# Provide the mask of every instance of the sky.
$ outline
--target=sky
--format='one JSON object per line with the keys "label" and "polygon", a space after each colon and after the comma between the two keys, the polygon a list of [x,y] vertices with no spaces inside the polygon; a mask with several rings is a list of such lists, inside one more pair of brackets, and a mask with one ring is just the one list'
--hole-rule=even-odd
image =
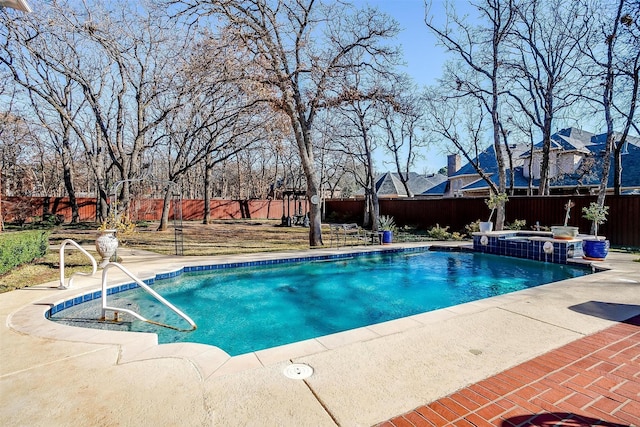
{"label": "sky", "polygon": [[[362,6],[369,5],[375,7],[396,19],[402,29],[396,41],[402,46],[406,68],[401,69],[411,76],[419,86],[427,86],[436,84],[442,73],[442,69],[445,62],[449,57],[443,47],[437,45],[437,40],[429,31],[424,23],[425,13],[425,0],[354,0],[355,6]],[[416,165],[412,171],[420,173],[434,173],[446,165],[446,155],[441,148],[434,147],[423,152],[423,159],[418,160]],[[444,15],[444,0],[431,0],[430,13],[436,20]],[[387,159],[383,158],[382,153],[377,153],[377,167],[380,172],[390,170],[394,167]],[[469,7],[467,0],[454,0],[456,10],[463,11]]]}
{"label": "sky", "polygon": [[[446,56],[443,48],[436,45],[436,38],[428,30],[424,22],[425,12],[424,0],[357,0],[355,4],[362,5],[368,4],[374,6],[396,19],[402,29],[396,41],[401,45],[404,53],[404,59],[407,64],[406,70],[419,85],[428,85],[435,84],[440,75]],[[432,0],[433,4],[430,11],[437,14],[443,10],[442,0]],[[457,2],[462,6],[466,4],[466,0],[461,0]]]}

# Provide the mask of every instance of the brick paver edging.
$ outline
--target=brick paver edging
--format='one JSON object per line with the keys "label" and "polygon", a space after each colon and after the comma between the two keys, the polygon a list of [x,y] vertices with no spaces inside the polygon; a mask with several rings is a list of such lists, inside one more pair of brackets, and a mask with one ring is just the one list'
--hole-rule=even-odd
{"label": "brick paver edging", "polygon": [[640,315],[602,331],[578,340],[458,391],[453,394],[381,423],[378,427],[433,426],[588,426],[595,425],[640,427]]}

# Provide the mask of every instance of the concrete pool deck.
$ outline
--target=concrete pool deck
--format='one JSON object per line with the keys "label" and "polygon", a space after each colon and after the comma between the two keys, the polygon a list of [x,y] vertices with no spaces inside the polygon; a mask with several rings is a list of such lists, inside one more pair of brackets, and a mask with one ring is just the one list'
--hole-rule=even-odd
{"label": "concrete pool deck", "polygon": [[[156,345],[155,335],[92,330],[61,325],[44,319],[43,313],[57,302],[87,290],[100,288],[100,277],[76,277],[73,290],[59,290],[56,283],[48,283],[0,295],[0,392],[1,396],[0,425],[203,425],[368,426],[406,413],[571,342],[606,329],[623,320],[640,315],[640,263],[631,262],[639,255],[612,252],[605,262],[596,263],[608,271],[311,340],[231,358],[216,348],[195,344]],[[188,265],[325,254],[344,253],[344,249],[317,249],[305,252],[191,258],[162,256],[135,250],[120,249],[124,266],[142,278]],[[314,369],[314,374],[305,380],[291,380],[282,374],[290,363],[306,363]],[[110,283],[130,281],[110,270]]]}

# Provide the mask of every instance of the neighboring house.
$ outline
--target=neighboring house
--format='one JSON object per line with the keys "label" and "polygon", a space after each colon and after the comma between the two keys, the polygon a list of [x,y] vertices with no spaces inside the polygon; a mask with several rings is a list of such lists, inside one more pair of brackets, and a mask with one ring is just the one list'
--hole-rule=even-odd
{"label": "neighboring house", "polygon": [[[378,198],[397,198],[408,197],[406,190],[398,174],[396,173],[387,172],[377,177],[375,185]],[[410,171],[407,184],[410,190],[415,196],[423,194],[426,191],[446,181],[448,177],[440,173],[425,175],[421,175]],[[357,197],[363,197],[364,193],[364,189],[360,189],[355,195]]]}
{"label": "neighboring house", "polygon": [[[562,129],[551,137],[549,164],[550,194],[592,194],[596,192],[600,184],[606,139],[606,134],[597,135],[574,128]],[[470,162],[460,168],[456,167],[459,158],[453,155],[449,157],[448,168],[450,172],[447,182],[429,190],[424,194],[430,196],[457,197],[488,196],[490,186],[480,176]],[[526,194],[530,187],[535,195],[538,188],[541,171],[543,142],[532,147],[526,144],[510,145],[510,150],[512,155],[514,172],[514,194]],[[640,192],[640,138],[628,137],[622,151],[622,177],[621,193]],[[494,148],[490,146],[474,160],[497,186],[499,180]],[[614,164],[612,158],[608,184],[609,192],[613,192],[614,172]],[[511,174],[507,170],[507,188],[511,185]]]}

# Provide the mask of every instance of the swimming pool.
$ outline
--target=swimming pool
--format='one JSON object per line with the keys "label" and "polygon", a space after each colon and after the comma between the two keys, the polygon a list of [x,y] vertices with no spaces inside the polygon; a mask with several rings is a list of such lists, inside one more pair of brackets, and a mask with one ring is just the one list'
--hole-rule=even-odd
{"label": "swimming pool", "polygon": [[[369,325],[588,274],[590,270],[562,265],[476,253],[424,251],[367,254],[348,258],[291,262],[276,265],[229,268],[212,271],[186,273],[174,278],[155,281],[154,289],[194,319],[199,328],[192,332],[178,332],[129,318],[119,325],[94,321],[100,316],[100,299],[73,306],[51,315],[51,320],[81,326],[158,333],[159,343],[180,342],[196,342],[218,346],[232,356]],[[109,296],[109,305],[134,309],[150,319],[162,323],[180,325],[183,321],[138,288]]]}

